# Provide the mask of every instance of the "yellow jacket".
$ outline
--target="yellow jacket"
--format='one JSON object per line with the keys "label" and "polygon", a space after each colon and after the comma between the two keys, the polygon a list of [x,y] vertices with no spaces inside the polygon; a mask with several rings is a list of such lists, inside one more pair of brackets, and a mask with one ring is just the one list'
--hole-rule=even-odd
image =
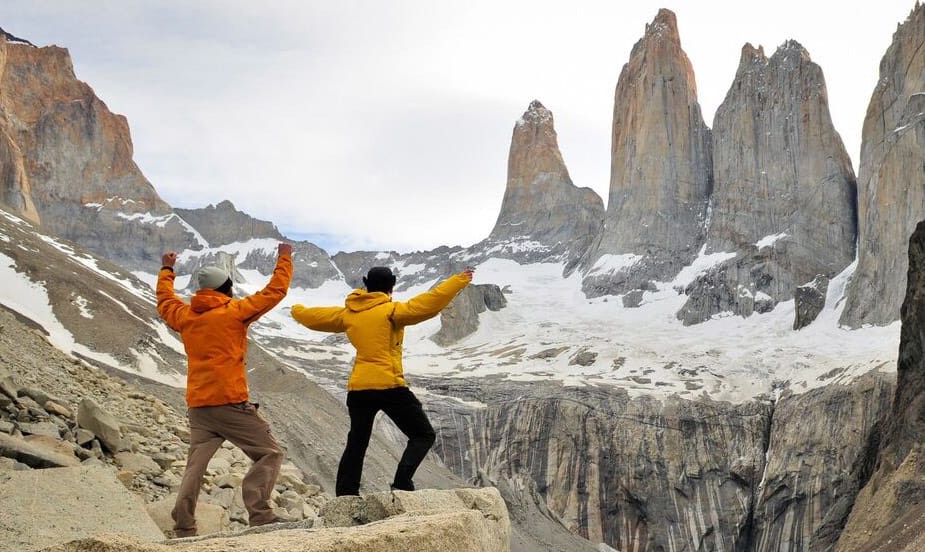
{"label": "yellow jacket", "polygon": [[461,273],[449,278],[430,290],[417,296],[406,302],[393,302],[388,294],[357,289],[350,293],[345,301],[345,307],[319,307],[309,308],[299,304],[292,307],[291,312],[295,320],[313,330],[328,332],[345,332],[357,351],[353,369],[348,384],[348,391],[408,387],[403,377],[402,350],[404,327],[430,319],[446,307],[457,294],[471,282],[471,276]]}
{"label": "yellow jacket", "polygon": [[168,326],[180,333],[188,359],[186,400],[189,407],[212,406],[237,403],[249,400],[249,395],[245,367],[247,343],[247,330],[250,324],[279,303],[287,293],[293,271],[290,254],[279,256],[272,278],[264,289],[240,300],[231,298],[219,292],[208,289],[197,291],[188,305],[174,293],[174,271],[162,267],[157,284],[157,310]]}

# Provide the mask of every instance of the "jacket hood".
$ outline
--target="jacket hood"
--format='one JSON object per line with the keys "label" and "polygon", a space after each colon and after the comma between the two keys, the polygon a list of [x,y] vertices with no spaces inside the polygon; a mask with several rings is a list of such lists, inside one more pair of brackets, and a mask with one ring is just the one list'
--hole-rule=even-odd
{"label": "jacket hood", "polygon": [[356,289],[349,294],[345,301],[346,308],[354,312],[361,312],[385,303],[391,302],[391,297],[387,294],[383,292],[368,292],[362,289]]}
{"label": "jacket hood", "polygon": [[191,307],[194,312],[202,313],[224,305],[231,301],[231,298],[220,292],[208,289],[204,289],[196,292],[191,299]]}

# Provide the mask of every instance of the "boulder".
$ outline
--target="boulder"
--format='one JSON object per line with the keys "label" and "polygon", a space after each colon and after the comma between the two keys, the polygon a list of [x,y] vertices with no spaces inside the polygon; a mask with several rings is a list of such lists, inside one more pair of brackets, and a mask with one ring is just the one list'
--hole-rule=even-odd
{"label": "boulder", "polygon": [[[5,550],[38,550],[58,544],[99,534],[117,533],[136,538],[140,542],[161,540],[165,537],[144,510],[141,500],[130,493],[116,480],[109,469],[98,465],[63,468],[7,472],[0,480],[0,494],[3,498],[3,506],[0,510],[0,540]],[[42,497],[40,510],[36,508],[36,497]]]}
{"label": "boulder", "polygon": [[95,436],[99,438],[101,444],[111,452],[116,452],[122,449],[122,438],[120,426],[116,418],[104,410],[91,399],[85,398],[79,403],[77,420],[78,426],[93,432]]}
{"label": "boulder", "polygon": [[822,275],[818,275],[813,281],[807,284],[797,287],[794,295],[795,301],[795,316],[793,329],[798,330],[812,323],[825,306],[826,296],[829,283],[829,279]]}

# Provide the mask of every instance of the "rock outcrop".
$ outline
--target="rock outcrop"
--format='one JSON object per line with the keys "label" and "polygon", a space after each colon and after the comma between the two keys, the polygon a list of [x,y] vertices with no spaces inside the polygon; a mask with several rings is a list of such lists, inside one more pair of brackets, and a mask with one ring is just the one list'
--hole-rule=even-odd
{"label": "rock outcrop", "polygon": [[450,304],[440,313],[441,323],[440,330],[430,338],[439,345],[444,346],[452,344],[473,333],[478,329],[479,320],[478,315],[488,310],[493,311],[501,310],[506,304],[506,299],[498,286],[493,284],[477,284],[468,286],[454,298]]}
{"label": "rock outcrop", "polygon": [[708,200],[712,189],[711,134],[704,122],[698,102],[693,67],[681,47],[675,14],[662,8],[651,24],[647,25],[644,37],[634,45],[629,61],[622,69],[615,91],[609,200],[602,234],[583,263],[584,289],[588,296],[623,293],[651,285],[652,281],[668,281],[695,258],[703,243]]}
{"label": "rock outcrop", "polygon": [[897,374],[897,385],[891,408],[883,423],[880,439],[874,443],[879,449],[872,452],[867,460],[873,473],[853,507],[849,521],[839,541],[837,550],[845,552],[863,549],[868,540],[884,536],[880,533],[891,526],[895,533],[894,522],[899,519],[914,505],[925,504],[925,483],[922,478],[925,468],[925,411],[925,299],[925,222],[920,222],[909,240],[907,284],[902,310],[902,325]]}
{"label": "rock outcrop", "polygon": [[[688,302],[678,316],[687,323],[700,322],[724,311],[743,316],[772,309],[777,302],[792,300],[796,288],[813,280],[818,274],[831,279],[854,260],[856,235],[856,184],[849,157],[831,121],[823,72],[799,43],[787,40],[768,60],[762,49],[745,44],[735,79],[717,113],[713,124],[713,165],[714,187],[705,253],[732,252],[737,255],[710,270],[687,288]],[[762,309],[754,309],[754,298],[759,292],[765,299]]]}
{"label": "rock outcrop", "polygon": [[829,279],[820,275],[815,278],[812,282],[797,287],[794,295],[795,307],[795,314],[793,328],[795,331],[801,329],[812,323],[824,308],[828,291]]}
{"label": "rock outcrop", "polygon": [[237,535],[175,541],[168,546],[120,536],[104,536],[79,540],[48,548],[45,552],[89,552],[93,551],[148,552],[168,552],[172,550],[200,552],[235,549],[260,550],[266,552],[287,552],[293,550],[308,552],[404,552],[410,550],[424,552],[503,552],[510,551],[511,527],[506,507],[496,489],[457,489],[448,491],[428,490],[411,493],[400,491],[363,497],[342,497],[329,503],[323,511],[322,528],[304,528],[304,524],[283,524],[252,529]]}
{"label": "rock outcrop", "polygon": [[515,255],[519,258],[534,260],[566,257],[573,265],[598,234],[603,220],[604,210],[602,199],[591,188],[578,188],[573,184],[559,149],[552,113],[535,99],[514,126],[508,161],[507,184],[499,215],[491,234],[484,246],[492,249],[495,256]]}
{"label": "rock outcrop", "polygon": [[54,234],[79,243],[105,257],[117,261],[130,268],[138,268],[158,257],[165,249],[197,248],[194,236],[158,195],[132,159],[132,145],[126,118],[112,113],[87,84],[77,79],[67,50],[55,46],[39,48],[26,44],[10,42],[0,36],[0,147],[2,199],[22,217],[39,221]]}
{"label": "rock outcrop", "polygon": [[853,327],[869,324],[884,325],[899,319],[908,262],[907,247],[909,238],[918,222],[925,217],[925,167],[921,161],[925,156],[925,6],[918,3],[907,20],[899,26],[880,64],[880,78],[873,92],[863,126],[858,185],[859,231],[857,268],[848,287],[846,304],[840,323]]}
{"label": "rock outcrop", "polygon": [[273,223],[257,219],[237,210],[230,201],[226,200],[213,205],[198,209],[188,209],[176,208],[175,212],[198,231],[203,238],[212,246],[216,246],[262,238],[268,238],[283,241],[283,237]]}

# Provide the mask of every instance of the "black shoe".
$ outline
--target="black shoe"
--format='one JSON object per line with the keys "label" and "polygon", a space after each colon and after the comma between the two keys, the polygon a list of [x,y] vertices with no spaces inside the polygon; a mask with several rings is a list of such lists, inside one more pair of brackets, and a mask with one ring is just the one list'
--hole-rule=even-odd
{"label": "black shoe", "polygon": [[415,491],[414,483],[409,483],[402,485],[396,484],[394,483],[390,485],[391,492],[398,490],[411,492]]}

